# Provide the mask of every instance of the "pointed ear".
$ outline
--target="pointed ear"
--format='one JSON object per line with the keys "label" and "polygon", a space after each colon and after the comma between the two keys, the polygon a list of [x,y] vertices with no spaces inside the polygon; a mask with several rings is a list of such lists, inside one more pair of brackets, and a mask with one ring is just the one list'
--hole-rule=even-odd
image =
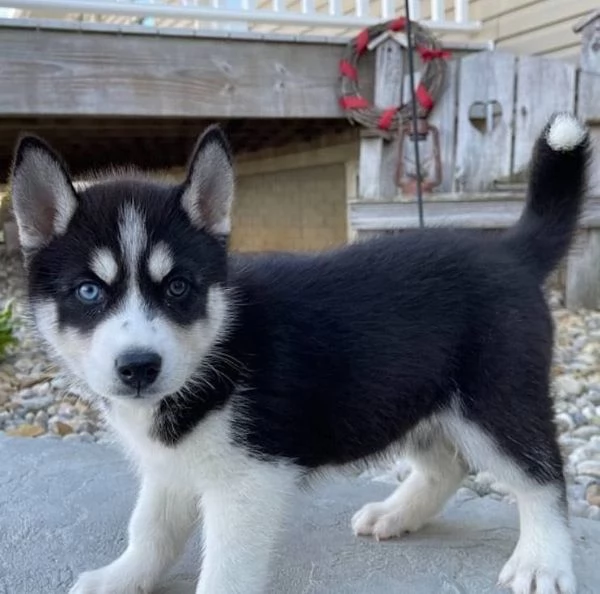
{"label": "pointed ear", "polygon": [[24,252],[31,252],[39,249],[48,243],[51,239],[64,233],[77,207],[77,198],[68,174],[61,160],[45,142],[34,136],[25,136],[20,139],[15,152],[10,183],[11,199],[19,233],[20,242]]}
{"label": "pointed ear", "polygon": [[230,231],[230,216],[234,193],[234,176],[231,151],[226,138],[220,127],[215,125],[209,127],[200,138],[197,143],[188,166],[188,173],[182,197],[182,206],[195,226],[215,235],[228,235]]}

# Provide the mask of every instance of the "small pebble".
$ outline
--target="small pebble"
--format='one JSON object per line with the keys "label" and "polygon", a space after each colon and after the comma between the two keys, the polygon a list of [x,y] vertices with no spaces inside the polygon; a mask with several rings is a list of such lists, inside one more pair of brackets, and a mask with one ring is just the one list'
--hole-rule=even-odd
{"label": "small pebble", "polygon": [[596,506],[597,505],[593,505],[589,507],[587,515],[588,518],[594,520],[600,520],[600,507]]}
{"label": "small pebble", "polygon": [[37,424],[41,426],[47,426],[49,418],[48,414],[45,410],[41,410],[36,413],[34,421]]}
{"label": "small pebble", "polygon": [[572,417],[567,413],[563,413],[557,414],[555,418],[559,431],[563,432],[572,431],[575,427],[575,423]]}
{"label": "small pebble", "polygon": [[581,462],[577,465],[577,473],[583,475],[591,476],[595,478],[600,478],[600,461],[590,460],[585,461]]}
{"label": "small pebble", "polygon": [[585,426],[580,426],[572,432],[572,436],[577,438],[588,439],[594,436],[600,435],[600,426],[587,425]]}
{"label": "small pebble", "polygon": [[571,397],[578,396],[581,392],[583,388],[582,382],[570,375],[564,375],[557,378],[556,379],[554,384],[559,393],[560,394],[566,397]]}
{"label": "small pebble", "polygon": [[589,505],[597,506],[600,507],[600,484],[595,482],[588,485],[585,491],[585,498]]}

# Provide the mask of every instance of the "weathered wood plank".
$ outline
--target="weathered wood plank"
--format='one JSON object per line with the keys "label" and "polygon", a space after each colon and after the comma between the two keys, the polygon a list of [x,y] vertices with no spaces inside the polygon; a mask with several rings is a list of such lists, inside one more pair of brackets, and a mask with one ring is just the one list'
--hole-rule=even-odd
{"label": "weathered wood plank", "polygon": [[458,105],[458,80],[460,64],[460,60],[456,59],[449,62],[443,92],[429,119],[430,123],[438,128],[440,143],[440,156],[442,171],[442,182],[435,190],[439,192],[450,192],[454,190],[455,173],[456,121]]}
{"label": "weathered wood plank", "polygon": [[[490,186],[494,180],[507,177],[511,170],[511,156],[514,98],[514,81],[516,73],[516,56],[499,52],[481,52],[462,59],[459,76],[459,90],[456,163],[457,189],[461,191],[481,191]],[[470,119],[469,113],[472,106],[479,106],[486,110],[492,106],[492,101],[497,101],[501,107],[501,115],[491,119],[492,129],[477,129]]]}
{"label": "weathered wood plank", "polygon": [[[362,200],[372,200],[393,198],[398,192],[395,182],[395,172],[397,165],[397,146],[395,142],[388,141],[379,136],[363,135],[360,142],[359,173],[359,195]],[[374,104],[383,109],[394,106],[400,105],[403,79],[403,49],[396,41],[390,39],[380,44],[376,51]]]}
{"label": "weathered wood plank", "polygon": [[580,233],[567,261],[565,300],[567,308],[574,310],[581,308],[598,309],[600,305],[600,230],[596,229],[589,229]]}
{"label": "weathered wood plank", "polygon": [[553,113],[559,111],[574,111],[575,107],[576,77],[576,69],[573,65],[559,61],[530,56],[522,56],[518,58],[517,75],[517,88],[513,175],[520,174],[527,169],[530,161],[533,143]]}
{"label": "weathered wood plank", "polygon": [[[456,202],[424,201],[424,214],[427,227],[458,227],[465,228],[498,229],[508,228],[516,222],[523,209],[523,201],[511,200],[483,200],[479,202],[474,201]],[[417,208],[415,204],[399,202],[373,202],[369,203],[351,202],[349,206],[349,219],[351,227],[354,231],[380,231],[398,229],[413,229],[419,226]],[[600,200],[592,200],[587,203],[580,225],[583,228],[600,228]]]}
{"label": "weathered wood plank", "polygon": [[[119,36],[112,34],[39,30],[23,34],[22,30],[5,28],[0,33],[0,116],[39,115],[97,115],[125,116],[246,117],[343,118],[337,99],[338,88],[337,71],[341,48],[335,44],[298,44],[290,42],[227,39],[147,36]],[[368,76],[363,82],[365,96],[371,95]]]}
{"label": "weathered wood plank", "polygon": [[[600,73],[600,49],[598,45],[600,38],[600,32],[598,29],[598,22],[597,17],[591,19],[583,28],[581,32],[582,36],[580,48],[580,64],[582,71]],[[592,8],[597,8],[597,5]]]}
{"label": "weathered wood plank", "polygon": [[593,160],[590,169],[590,190],[594,193],[600,193],[600,103],[599,99],[600,95],[600,72],[585,72],[581,71],[579,76],[578,87],[578,116],[590,126],[593,150]]}

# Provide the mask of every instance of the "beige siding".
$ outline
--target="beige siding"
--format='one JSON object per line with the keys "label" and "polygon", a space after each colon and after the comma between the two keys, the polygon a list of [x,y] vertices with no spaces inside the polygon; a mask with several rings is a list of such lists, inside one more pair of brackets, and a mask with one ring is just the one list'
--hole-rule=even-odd
{"label": "beige siding", "polygon": [[347,238],[345,167],[342,163],[298,169],[261,173],[239,177],[237,196],[233,214],[231,245],[232,249],[240,251],[283,250],[318,250],[345,243]]}
{"label": "beige siding", "polygon": [[482,21],[484,26],[482,31],[478,34],[478,38],[496,40],[498,48],[522,54],[543,55],[563,59],[578,60],[580,37],[572,31],[573,24],[581,17],[598,8],[598,0],[471,0],[470,9],[472,18]]}
{"label": "beige siding", "polygon": [[275,150],[266,150],[259,154],[238,160],[236,168],[238,174],[236,198],[233,213],[231,244],[233,249],[241,251],[286,250],[298,251],[323,249],[346,242],[348,238],[346,205],[348,191],[346,173],[348,163],[355,162],[358,157],[358,139],[352,134],[337,139],[331,138],[312,143],[300,143]]}

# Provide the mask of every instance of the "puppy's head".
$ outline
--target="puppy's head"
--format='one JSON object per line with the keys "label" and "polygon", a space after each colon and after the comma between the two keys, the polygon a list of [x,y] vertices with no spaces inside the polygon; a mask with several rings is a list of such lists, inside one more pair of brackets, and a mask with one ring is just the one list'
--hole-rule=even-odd
{"label": "puppy's head", "polygon": [[11,183],[12,200],[28,273],[29,295],[34,320],[43,337],[75,376],[84,381],[95,395],[149,402],[178,391],[190,382],[226,330],[228,314],[226,291],[226,244],[235,182],[227,140],[216,126],[209,128],[199,140],[189,163],[187,177],[181,184],[165,184],[134,176],[111,176],[79,187],[72,181],[64,164],[48,145],[36,137],[23,137],[16,148]]}

